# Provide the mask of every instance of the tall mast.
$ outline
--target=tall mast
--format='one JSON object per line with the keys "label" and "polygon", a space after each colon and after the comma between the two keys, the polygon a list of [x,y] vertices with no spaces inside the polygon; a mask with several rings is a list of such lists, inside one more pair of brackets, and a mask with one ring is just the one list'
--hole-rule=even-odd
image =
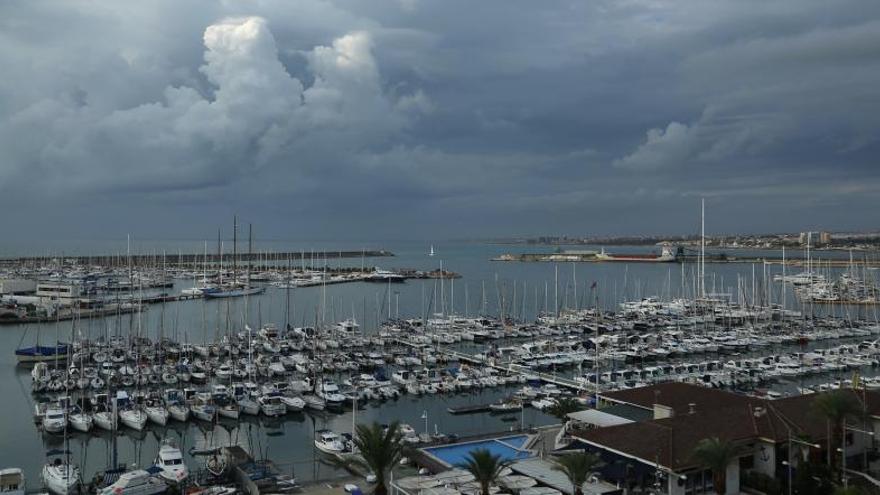
{"label": "tall mast", "polygon": [[700,272],[700,296],[705,298],[705,222],[705,200],[703,197],[701,200],[701,247],[700,266],[699,270]]}
{"label": "tall mast", "polygon": [[250,288],[251,263],[252,249],[252,225],[253,224],[249,223],[249,230],[248,253],[248,257],[246,281],[247,287]]}
{"label": "tall mast", "polygon": [[232,282],[234,287],[237,283],[237,230],[238,226],[237,221],[237,216],[234,215],[233,244],[233,263]]}

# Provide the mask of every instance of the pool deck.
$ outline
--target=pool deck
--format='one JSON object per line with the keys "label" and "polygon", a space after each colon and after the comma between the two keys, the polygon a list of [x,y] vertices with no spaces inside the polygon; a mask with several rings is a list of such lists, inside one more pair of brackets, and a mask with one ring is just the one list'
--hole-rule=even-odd
{"label": "pool deck", "polygon": [[419,466],[427,469],[433,473],[437,473],[448,470],[452,467],[425,450],[445,446],[465,444],[494,439],[499,439],[507,437],[525,435],[529,437],[521,449],[537,451],[538,455],[552,451],[555,437],[562,425],[553,425],[548,427],[532,428],[522,430],[516,429],[483,434],[459,438],[454,442],[441,442],[424,445],[412,450],[408,455],[413,462]]}

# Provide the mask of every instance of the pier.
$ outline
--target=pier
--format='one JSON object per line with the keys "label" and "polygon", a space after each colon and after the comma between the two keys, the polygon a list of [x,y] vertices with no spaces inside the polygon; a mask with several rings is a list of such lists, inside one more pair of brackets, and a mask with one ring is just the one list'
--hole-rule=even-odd
{"label": "pier", "polygon": [[162,252],[147,254],[133,254],[65,255],[61,254],[40,256],[12,257],[0,258],[0,267],[12,267],[26,265],[43,266],[61,261],[68,264],[115,267],[133,266],[138,267],[155,267],[165,265],[171,267],[194,266],[208,266],[231,265],[233,261],[242,267],[255,266],[265,268],[285,268],[290,263],[324,263],[328,260],[337,259],[393,257],[393,253],[384,249],[373,250],[344,251],[340,250],[271,252],[233,253],[228,252],[218,253],[170,253]]}

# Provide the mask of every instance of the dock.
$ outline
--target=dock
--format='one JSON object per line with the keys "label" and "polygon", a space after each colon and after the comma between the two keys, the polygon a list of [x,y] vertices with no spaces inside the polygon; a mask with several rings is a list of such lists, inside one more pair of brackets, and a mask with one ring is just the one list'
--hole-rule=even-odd
{"label": "dock", "polygon": [[479,413],[490,411],[490,404],[478,404],[476,405],[469,405],[465,406],[451,407],[447,408],[447,412],[454,415],[461,415]]}

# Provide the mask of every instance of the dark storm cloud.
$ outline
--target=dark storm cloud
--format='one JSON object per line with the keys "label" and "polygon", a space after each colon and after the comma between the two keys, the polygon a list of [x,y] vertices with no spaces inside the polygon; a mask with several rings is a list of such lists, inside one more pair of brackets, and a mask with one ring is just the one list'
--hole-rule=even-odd
{"label": "dark storm cloud", "polygon": [[879,227],[870,212],[877,208],[880,177],[877,168],[880,88],[880,3],[865,1],[700,2],[630,1],[599,2],[275,1],[250,2],[5,2],[0,10],[0,207],[21,210],[7,222],[29,235],[115,235],[140,228],[144,235],[207,235],[233,211],[248,214],[269,235],[394,237],[559,232],[692,232],[699,197],[708,197],[714,230],[751,230]]}

